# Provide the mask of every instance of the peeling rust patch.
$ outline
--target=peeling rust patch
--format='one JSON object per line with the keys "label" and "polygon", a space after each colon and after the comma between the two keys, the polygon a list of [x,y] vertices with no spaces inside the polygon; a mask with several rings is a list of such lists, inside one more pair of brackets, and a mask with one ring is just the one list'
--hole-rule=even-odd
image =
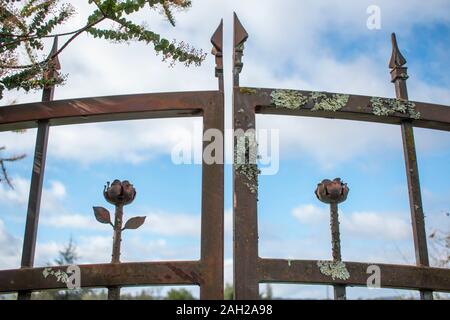
{"label": "peeling rust patch", "polygon": [[168,267],[171,271],[184,280],[187,280],[193,283],[198,284],[200,285],[204,283],[203,279],[196,273],[194,272],[192,272],[189,274],[185,272],[181,269],[169,264]]}

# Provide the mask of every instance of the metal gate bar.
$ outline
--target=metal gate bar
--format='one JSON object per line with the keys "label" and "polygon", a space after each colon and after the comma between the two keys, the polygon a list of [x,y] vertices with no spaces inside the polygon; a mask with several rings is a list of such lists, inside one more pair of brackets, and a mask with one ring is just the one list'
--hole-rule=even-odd
{"label": "metal gate bar", "polygon": [[[52,277],[43,277],[43,268],[33,268],[34,252],[38,228],[39,206],[41,197],[48,136],[50,126],[119,120],[166,118],[177,117],[203,117],[203,131],[214,129],[224,132],[224,105],[222,49],[223,45],[223,26],[221,22],[211,40],[216,61],[215,75],[218,79],[218,91],[212,91],[160,93],[76,99],[52,101],[54,88],[45,88],[42,102],[10,106],[0,108],[0,131],[38,127],[37,141],[31,186],[21,269],[0,271],[0,292],[19,291],[18,299],[30,299],[32,290],[58,289],[66,286]],[[134,263],[119,263],[88,265],[81,265],[82,287],[97,287],[177,284],[182,285],[200,285],[200,299],[223,299],[223,230],[224,226],[223,155],[222,149],[222,158],[217,163],[207,164],[203,159],[202,166],[201,249],[201,257],[199,261],[181,261]],[[67,267],[53,267],[64,271]],[[56,50],[56,43],[51,50]],[[208,146],[205,140],[204,147]]]}
{"label": "metal gate bar", "polygon": [[[417,266],[395,265],[373,263],[379,266],[382,274],[380,287],[411,289],[420,290],[422,299],[432,299],[432,290],[450,291],[450,269],[430,268],[428,264],[428,257],[423,212],[421,200],[418,170],[413,133],[413,126],[446,131],[450,131],[450,106],[407,101],[405,60],[401,55],[393,37],[393,52],[390,66],[392,70],[392,82],[396,85],[397,100],[355,95],[345,95],[332,93],[291,90],[244,87],[239,86],[239,76],[243,67],[242,58],[244,54],[244,46],[248,35],[235,13],[234,18],[233,72],[233,124],[235,130],[255,129],[255,114],[263,114],[301,116],[373,122],[398,125],[402,127],[411,211]],[[234,193],[233,213],[234,223],[234,276],[235,282],[234,293],[236,299],[259,299],[259,284],[266,282],[366,286],[368,263],[344,262],[350,277],[346,279],[336,279],[321,273],[318,261],[271,259],[260,258],[258,254],[257,205],[257,193],[254,188],[249,188],[248,176],[241,174],[235,162],[233,171]],[[314,99],[319,96],[330,101],[342,103],[335,110],[317,109]],[[273,93],[283,94],[293,99],[300,97],[297,105],[277,105]],[[398,105],[403,108],[393,113],[391,109]],[[236,136],[234,142],[234,153],[238,148]],[[382,110],[376,110],[376,104]]]}

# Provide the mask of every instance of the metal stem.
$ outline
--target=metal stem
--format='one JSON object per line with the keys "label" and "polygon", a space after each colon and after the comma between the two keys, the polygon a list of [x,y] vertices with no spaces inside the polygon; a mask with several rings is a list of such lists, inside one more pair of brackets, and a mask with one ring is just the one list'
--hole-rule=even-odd
{"label": "metal stem", "polygon": [[[111,263],[120,263],[121,245],[121,238],[123,219],[123,204],[117,204],[115,211],[115,217],[114,230],[113,241],[112,256]],[[108,288],[108,300],[120,300],[120,286],[113,286]]]}
{"label": "metal stem", "polygon": [[[339,224],[338,207],[337,203],[330,203],[330,223],[331,227],[332,245],[332,251],[333,261],[336,262],[341,261],[341,256],[340,235]],[[344,285],[334,285],[334,300],[346,300],[346,290]]]}

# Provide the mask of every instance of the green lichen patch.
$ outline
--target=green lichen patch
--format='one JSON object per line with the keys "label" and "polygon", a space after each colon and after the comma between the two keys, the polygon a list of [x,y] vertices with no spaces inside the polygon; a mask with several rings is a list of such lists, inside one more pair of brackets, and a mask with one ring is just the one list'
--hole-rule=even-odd
{"label": "green lichen patch", "polygon": [[234,161],[235,169],[241,176],[245,178],[245,182],[244,183],[252,194],[257,194],[258,190],[258,176],[261,172],[258,168],[256,161],[259,159],[258,151],[258,146],[256,140],[255,134],[253,133],[242,137],[239,139],[238,137],[238,142],[235,147],[234,157]]}
{"label": "green lichen patch", "polygon": [[63,271],[59,270],[56,270],[56,271],[51,268],[47,267],[46,269],[45,267],[42,273],[43,277],[46,278],[49,276],[54,276],[58,282],[67,283],[69,277],[67,273]]}
{"label": "green lichen patch", "polygon": [[258,190],[258,175],[260,174],[260,170],[258,168],[256,164],[240,164],[242,165],[237,165],[236,168],[237,172],[246,178],[246,180],[245,184],[252,194],[257,194]]}
{"label": "green lichen patch", "polygon": [[243,94],[245,94],[252,95],[257,93],[257,90],[252,88],[241,87],[240,89],[240,93]]}
{"label": "green lichen patch", "polygon": [[330,97],[329,97],[323,93],[319,92],[314,92],[309,96],[314,103],[314,107],[310,111],[330,111],[334,112],[338,111],[347,105],[349,99],[349,95],[341,94],[334,94]]}
{"label": "green lichen patch", "polygon": [[295,90],[287,90],[281,89],[283,90],[273,90],[271,94],[272,99],[272,103],[278,108],[298,109],[302,107],[307,103],[309,99],[300,92]]}
{"label": "green lichen patch", "polygon": [[373,113],[378,116],[392,116],[397,112],[408,116],[413,119],[420,119],[421,116],[420,113],[415,110],[415,104],[409,101],[398,99],[389,99],[376,97],[372,97],[371,101]]}
{"label": "green lichen patch", "polygon": [[319,92],[313,92],[308,96],[303,95],[301,92],[294,90],[275,90],[271,92],[272,102],[277,108],[299,109],[303,107],[309,103],[313,103],[314,107],[310,111],[331,111],[335,112],[343,108],[348,103],[349,95],[341,94],[334,94],[328,97],[325,93]]}
{"label": "green lichen patch", "polygon": [[319,261],[318,260],[317,265],[319,268],[321,273],[327,276],[330,276],[333,280],[337,279],[346,280],[350,278],[350,275],[346,267],[344,262],[340,261]]}

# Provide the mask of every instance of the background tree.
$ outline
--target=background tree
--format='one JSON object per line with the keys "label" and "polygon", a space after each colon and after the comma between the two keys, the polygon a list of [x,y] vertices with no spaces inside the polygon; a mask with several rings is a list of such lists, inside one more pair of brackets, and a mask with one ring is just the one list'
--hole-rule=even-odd
{"label": "background tree", "polygon": [[[81,288],[83,289],[69,290],[51,290],[35,293],[33,295],[33,299],[40,300],[80,300],[84,298],[84,296],[89,294],[92,292],[88,289]],[[75,265],[78,261],[80,257],[77,252],[77,248],[71,237],[68,244],[61,250],[59,252],[53,263],[48,263],[49,266],[54,265],[62,266]]]}
{"label": "background tree", "polygon": [[[84,25],[78,29],[62,33],[55,33],[57,27],[63,25],[75,15],[75,7],[69,3],[62,3],[58,0],[41,0],[15,1],[0,0],[0,99],[4,90],[21,89],[27,91],[31,89],[39,89],[49,85],[64,83],[65,75],[59,75],[53,79],[44,76],[52,67],[52,60],[64,50],[78,37],[85,32],[96,38],[101,38],[118,43],[133,41],[152,44],[157,54],[162,54],[163,60],[167,60],[171,63],[182,62],[187,66],[192,64],[199,65],[205,58],[203,51],[194,49],[184,42],[169,41],[158,34],[150,30],[143,24],[137,24],[132,21],[130,16],[137,13],[145,8],[156,9],[165,16],[171,25],[175,26],[173,11],[191,8],[191,0],[86,0],[94,7]],[[40,57],[44,48],[44,40],[57,36],[65,39],[61,47],[53,54],[44,58]]]}
{"label": "background tree", "polygon": [[186,289],[182,288],[180,289],[172,289],[168,292],[166,297],[165,300],[193,300],[195,299],[191,292]]}
{"label": "background tree", "polygon": [[1,171],[0,178],[0,182],[5,182],[7,183],[9,187],[13,188],[13,185],[11,179],[8,175],[6,164],[8,162],[14,162],[22,159],[25,158],[25,154],[12,156],[3,156],[3,152],[6,150],[6,146],[0,146],[0,165]]}
{"label": "background tree", "polygon": [[[430,255],[431,263],[433,266],[441,268],[450,268],[450,231],[444,230],[435,229],[429,236]],[[434,292],[434,299],[450,299],[450,294],[446,293],[442,293]],[[450,218],[450,212],[446,212],[445,214],[447,218]]]}

